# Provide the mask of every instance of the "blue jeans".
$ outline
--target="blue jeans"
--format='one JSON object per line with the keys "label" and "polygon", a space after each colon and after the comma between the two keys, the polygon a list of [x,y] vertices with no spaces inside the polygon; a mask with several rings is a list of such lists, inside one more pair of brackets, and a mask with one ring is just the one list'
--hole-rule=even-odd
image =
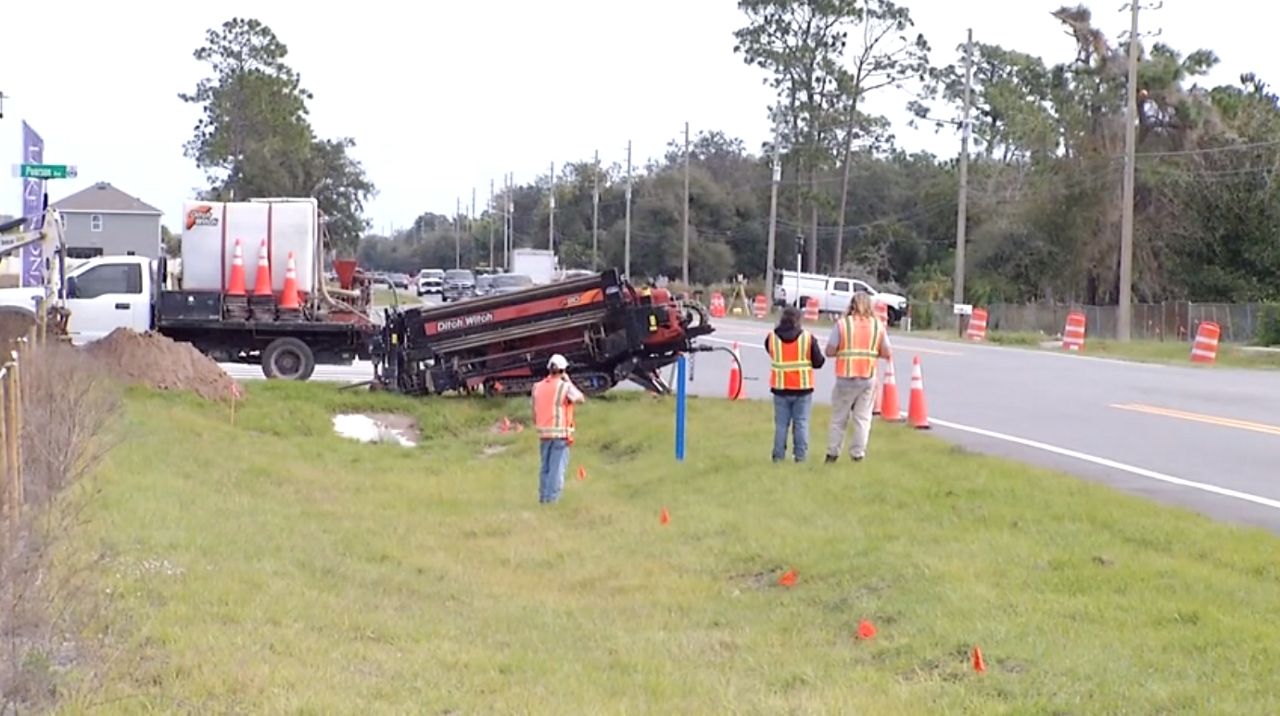
{"label": "blue jeans", "polygon": [[566,439],[546,439],[540,441],[541,464],[540,468],[539,503],[552,503],[557,502],[562,491],[569,458],[569,449]]}
{"label": "blue jeans", "polygon": [[792,430],[794,458],[798,462],[804,461],[807,456],[810,412],[812,403],[812,393],[796,395],[774,395],[775,434],[772,455],[773,461],[780,461],[785,458],[786,453],[788,428]]}

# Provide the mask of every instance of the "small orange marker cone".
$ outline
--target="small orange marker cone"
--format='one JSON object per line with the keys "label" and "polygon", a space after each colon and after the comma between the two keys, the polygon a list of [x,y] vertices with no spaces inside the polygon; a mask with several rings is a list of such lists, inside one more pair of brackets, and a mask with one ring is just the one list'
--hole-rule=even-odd
{"label": "small orange marker cone", "polygon": [[511,432],[511,422],[507,416],[503,416],[500,427],[500,432],[504,434]]}
{"label": "small orange marker cone", "polygon": [[[742,376],[739,367],[739,359],[731,363],[727,396],[729,400],[737,400],[740,396],[742,389]],[[740,356],[739,349],[739,343],[735,340],[732,347],[733,353],[736,359]]]}
{"label": "small orange marker cone", "polygon": [[661,508],[660,517],[660,524],[665,525],[669,524],[671,519],[668,511],[665,506]]}
{"label": "small orange marker cone", "polygon": [[896,384],[893,362],[887,361],[882,394],[882,405],[881,418],[888,422],[898,422],[903,421],[900,406],[900,400]]}
{"label": "small orange marker cone", "polygon": [[584,481],[587,475],[586,468],[583,466],[579,466],[577,470],[577,481]]}
{"label": "small orange marker cone", "polygon": [[239,297],[247,296],[246,280],[241,239],[235,239],[233,259],[225,295]]}
{"label": "small orange marker cone", "polygon": [[985,672],[986,668],[981,649],[975,645],[972,651],[972,663],[973,669],[977,672]]}
{"label": "small orange marker cone", "polygon": [[272,284],[271,279],[268,255],[268,247],[267,240],[263,239],[261,243],[260,248],[255,281],[254,296],[265,297],[273,296]]}
{"label": "small orange marker cone", "polygon": [[297,284],[297,277],[294,256],[293,252],[289,252],[287,260],[287,268],[281,297],[279,303],[279,308],[287,310],[296,310],[300,308],[300,302]]}
{"label": "small orange marker cone", "polygon": [[918,354],[913,361],[913,370],[909,402],[908,421],[911,427],[918,429],[930,429],[928,420],[922,374],[921,362]]}
{"label": "small orange marker cone", "polygon": [[793,569],[789,569],[781,575],[778,581],[779,586],[791,587],[795,585],[797,581],[797,572]]}
{"label": "small orange marker cone", "polygon": [[857,637],[862,640],[868,640],[874,638],[876,634],[876,627],[869,621],[864,619],[859,622],[857,633]]}

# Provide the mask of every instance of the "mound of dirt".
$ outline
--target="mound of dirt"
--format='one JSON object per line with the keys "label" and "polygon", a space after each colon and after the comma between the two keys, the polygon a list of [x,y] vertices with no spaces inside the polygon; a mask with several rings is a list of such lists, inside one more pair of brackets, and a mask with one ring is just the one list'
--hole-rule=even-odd
{"label": "mound of dirt", "polygon": [[239,386],[218,364],[188,343],[180,343],[154,332],[138,333],[126,328],[118,328],[104,338],[89,344],[84,350],[112,375],[123,381],[162,390],[182,390],[191,391],[208,400],[228,400],[233,393],[239,394]]}
{"label": "mound of dirt", "polygon": [[35,318],[33,313],[10,307],[0,307],[0,342],[7,344],[24,336],[35,326]]}

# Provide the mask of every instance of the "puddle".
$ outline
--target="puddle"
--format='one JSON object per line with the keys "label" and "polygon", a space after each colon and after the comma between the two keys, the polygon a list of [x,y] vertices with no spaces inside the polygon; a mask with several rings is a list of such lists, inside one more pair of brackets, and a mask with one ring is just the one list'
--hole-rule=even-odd
{"label": "puddle", "polygon": [[415,447],[419,436],[414,421],[404,416],[384,414],[341,414],[333,417],[334,432],[344,437],[367,443],[387,443],[398,444],[403,447]]}

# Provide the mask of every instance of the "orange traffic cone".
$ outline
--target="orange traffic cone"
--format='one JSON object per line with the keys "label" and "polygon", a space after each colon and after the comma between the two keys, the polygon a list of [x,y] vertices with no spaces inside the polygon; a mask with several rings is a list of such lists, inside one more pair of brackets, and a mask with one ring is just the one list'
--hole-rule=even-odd
{"label": "orange traffic cone", "polygon": [[577,481],[585,481],[587,474],[585,466],[579,466],[577,470]]}
{"label": "orange traffic cone", "polygon": [[909,402],[908,421],[911,426],[918,429],[930,429],[928,420],[922,374],[921,362],[918,354],[913,361],[913,370]]}
{"label": "orange traffic cone", "polygon": [[296,270],[294,256],[293,252],[289,252],[287,260],[287,266],[284,284],[281,297],[279,303],[279,308],[283,310],[299,310],[301,306],[298,291]]}
{"label": "orange traffic cone", "polygon": [[511,430],[511,422],[508,416],[504,416],[501,421],[500,426],[500,432],[503,434],[508,434]]}
{"label": "orange traffic cone", "polygon": [[873,623],[865,619],[864,619],[859,622],[857,633],[858,639],[867,640],[874,638],[876,634],[876,629]]}
{"label": "orange traffic cone", "polygon": [[737,400],[740,396],[742,389],[742,376],[739,367],[740,354],[738,341],[734,341],[732,349],[735,359],[731,364],[729,376],[728,392],[727,396],[729,400]]}
{"label": "orange traffic cone", "polygon": [[247,295],[246,281],[241,240],[236,238],[234,245],[233,259],[225,295],[237,297],[243,297]]}
{"label": "orange traffic cone", "polygon": [[899,422],[903,420],[900,408],[900,401],[896,384],[893,362],[887,361],[882,394],[882,404],[881,419],[890,422]]}
{"label": "orange traffic cone", "polygon": [[661,508],[660,517],[660,524],[665,525],[669,524],[671,519],[668,511],[665,506]]}
{"label": "orange traffic cone", "polygon": [[789,569],[781,575],[778,581],[779,586],[791,587],[795,585],[797,580],[798,575],[794,569]]}
{"label": "orange traffic cone", "polygon": [[978,646],[974,646],[972,652],[972,661],[973,669],[977,672],[985,672],[986,668],[984,659],[981,650]]}
{"label": "orange traffic cone", "polygon": [[263,239],[261,243],[255,279],[255,286],[253,295],[256,297],[272,297],[273,295],[271,276],[268,254],[268,247],[267,240]]}

